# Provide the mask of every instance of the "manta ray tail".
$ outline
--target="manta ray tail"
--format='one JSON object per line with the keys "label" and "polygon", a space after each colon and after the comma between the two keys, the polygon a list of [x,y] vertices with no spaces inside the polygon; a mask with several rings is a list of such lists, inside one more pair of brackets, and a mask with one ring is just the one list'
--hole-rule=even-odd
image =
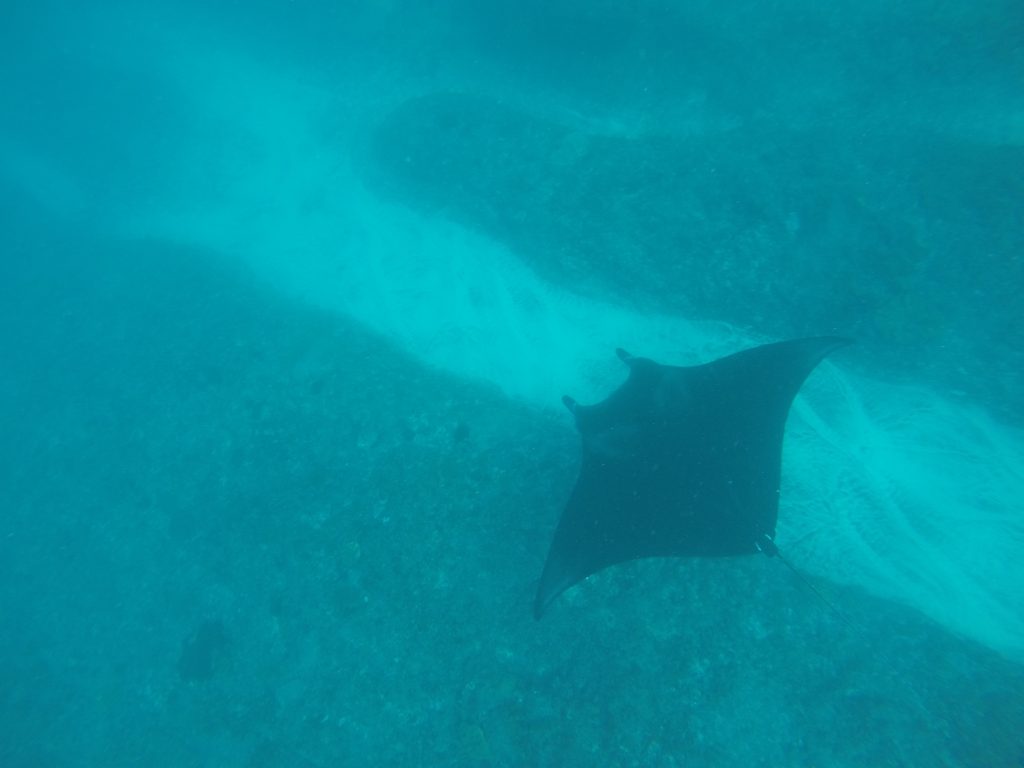
{"label": "manta ray tail", "polygon": [[851,627],[855,626],[853,621],[837,607],[819,590],[815,584],[802,573],[786,558],[782,554],[773,540],[766,535],[757,544],[759,550],[769,557],[777,557],[800,581],[806,587],[847,625]]}

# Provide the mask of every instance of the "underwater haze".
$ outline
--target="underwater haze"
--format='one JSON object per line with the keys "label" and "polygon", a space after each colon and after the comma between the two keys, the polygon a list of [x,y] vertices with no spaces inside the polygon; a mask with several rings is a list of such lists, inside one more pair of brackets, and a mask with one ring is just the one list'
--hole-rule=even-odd
{"label": "underwater haze", "polygon": [[[1017,0],[708,2],[587,0],[138,3],[42,1],[5,10],[0,32],[0,759],[5,768],[142,765],[235,768],[365,766],[950,766],[977,768],[1024,766],[1024,381],[1024,6]],[[671,365],[694,365],[764,342],[821,334],[855,338],[810,376],[787,420],[776,542],[793,570],[773,558],[645,559],[608,568],[565,593],[535,622],[531,606],[545,555],[579,467],[578,437],[561,395],[597,403],[626,378],[616,347]]]}

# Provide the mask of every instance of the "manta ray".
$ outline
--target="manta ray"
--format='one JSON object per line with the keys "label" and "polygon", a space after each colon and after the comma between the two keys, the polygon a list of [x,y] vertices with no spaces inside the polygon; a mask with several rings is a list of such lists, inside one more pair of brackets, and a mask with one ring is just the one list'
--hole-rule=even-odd
{"label": "manta ray", "polygon": [[826,355],[851,341],[836,337],[815,337],[757,346],[702,365],[686,367],[665,365],[616,349],[616,353],[629,369],[628,379],[606,399],[594,405],[582,405],[566,395],[562,400],[574,417],[583,448],[579,476],[556,529],[537,590],[533,613],[538,620],[561,593],[602,569],[634,559],[652,557],[736,556],[759,553],[777,554],[774,538],[778,511],[784,429],[791,403],[808,375]]}

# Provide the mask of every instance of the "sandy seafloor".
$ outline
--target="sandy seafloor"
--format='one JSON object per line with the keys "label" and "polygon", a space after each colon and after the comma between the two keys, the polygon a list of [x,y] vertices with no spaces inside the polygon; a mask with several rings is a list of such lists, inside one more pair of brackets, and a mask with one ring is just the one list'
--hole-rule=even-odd
{"label": "sandy seafloor", "polygon": [[[643,3],[409,4],[396,1],[333,6],[286,3],[138,9],[47,2],[14,12],[1,31],[0,153],[0,766],[34,766],[1020,766],[1024,760],[1024,512],[1019,290],[1024,272],[1024,103],[1012,85],[1024,77],[1024,19],[1015,4],[799,5]],[[689,364],[763,340],[814,333],[852,334],[859,342],[816,373],[790,417],[778,542],[836,613],[776,560],[643,561],[607,570],[563,595],[540,623],[529,612],[549,539],[575,476],[578,442],[558,395],[596,400],[622,379],[611,352],[615,345]]]}

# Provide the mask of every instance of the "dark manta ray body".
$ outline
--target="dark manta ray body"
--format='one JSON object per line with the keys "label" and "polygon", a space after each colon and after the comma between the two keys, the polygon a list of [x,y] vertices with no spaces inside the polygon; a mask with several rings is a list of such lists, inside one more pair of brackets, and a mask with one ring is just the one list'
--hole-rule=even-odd
{"label": "dark manta ray body", "polygon": [[662,556],[724,556],[774,552],[784,428],[791,403],[807,376],[828,353],[849,343],[845,338],[817,337],[755,347],[703,365],[688,367],[667,366],[617,350],[619,356],[629,367],[629,378],[605,400],[589,407],[563,397],[575,420],[582,439],[582,462],[579,477],[556,530],[538,588],[534,610],[538,619],[559,594],[588,576],[610,565],[638,558]]}

